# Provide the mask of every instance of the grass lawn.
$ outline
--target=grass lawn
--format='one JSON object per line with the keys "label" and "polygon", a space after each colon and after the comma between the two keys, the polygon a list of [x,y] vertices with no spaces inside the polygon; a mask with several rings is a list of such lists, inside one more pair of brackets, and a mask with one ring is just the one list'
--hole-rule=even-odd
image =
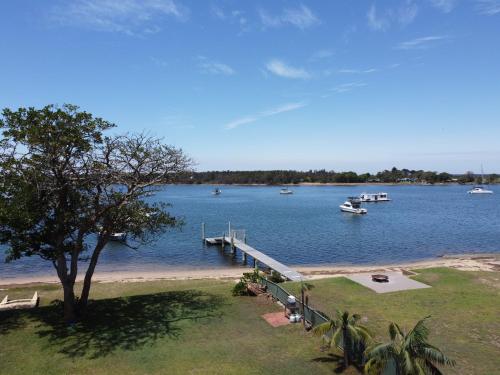
{"label": "grass lawn", "polygon": [[[362,315],[368,321],[364,324],[375,334],[377,339],[386,341],[388,337],[387,327],[390,321],[396,322],[406,329],[411,329],[418,320],[431,314],[428,324],[431,330],[430,342],[441,349],[450,357],[457,361],[457,366],[452,369],[443,369],[446,374],[500,374],[500,272],[467,272],[444,268],[418,270],[419,275],[412,278],[432,286],[432,288],[383,294],[378,294],[346,278],[333,278],[314,281],[314,287],[310,293],[310,303],[315,307],[333,317],[335,307]],[[286,283],[288,290],[298,292],[298,285],[294,283]]]}
{"label": "grass lawn", "polygon": [[[263,313],[280,310],[276,305],[248,297],[232,297],[229,292],[233,282],[200,280],[196,281],[158,281],[152,282],[95,284],[92,293],[93,302],[86,320],[70,328],[62,324],[60,307],[49,302],[61,297],[58,285],[15,288],[8,290],[10,298],[25,297],[38,290],[42,299],[42,307],[36,310],[0,313],[0,374],[295,374],[333,374],[337,364],[337,357],[319,351],[320,341],[296,325],[272,328],[261,317]],[[422,317],[430,314],[431,341],[458,362],[458,367],[446,373],[475,374],[499,374],[500,362],[500,273],[463,272],[447,269],[422,270],[416,278],[434,288],[379,295],[344,278],[334,278],[315,281],[310,299],[313,305],[330,314],[336,307],[359,313],[368,319],[366,325],[380,338],[386,338],[388,321],[393,320],[409,328]],[[287,289],[298,289],[295,283],[285,283]],[[344,374],[355,374],[355,369],[349,369]],[[7,292],[1,291],[0,298]]]}
{"label": "grass lawn", "polygon": [[[248,297],[232,297],[229,292],[234,282],[206,281],[158,281],[154,282],[94,284],[92,297],[96,300],[90,308],[87,321],[72,328],[61,325],[61,311],[57,306],[47,306],[53,299],[60,298],[59,286],[53,285],[8,290],[9,297],[30,296],[36,288],[41,295],[42,307],[37,310],[0,313],[0,374],[247,374],[330,374],[330,365],[313,360],[320,355],[318,341],[310,339],[299,324],[275,328],[268,325],[260,315],[280,309],[275,304]],[[2,291],[0,295],[2,299],[6,292]]]}

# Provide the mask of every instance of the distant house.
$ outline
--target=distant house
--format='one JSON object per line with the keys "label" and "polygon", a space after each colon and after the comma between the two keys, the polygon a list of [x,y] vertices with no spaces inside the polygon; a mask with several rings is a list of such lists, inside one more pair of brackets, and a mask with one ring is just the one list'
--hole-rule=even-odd
{"label": "distant house", "polygon": [[396,181],[399,182],[411,183],[416,181],[416,179],[412,178],[404,177],[406,178],[401,178]]}

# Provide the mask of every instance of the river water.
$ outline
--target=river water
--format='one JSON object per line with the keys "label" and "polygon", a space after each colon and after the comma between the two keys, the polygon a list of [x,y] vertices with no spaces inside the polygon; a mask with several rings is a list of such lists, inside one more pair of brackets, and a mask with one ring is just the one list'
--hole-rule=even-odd
{"label": "river water", "polygon": [[[469,186],[302,186],[292,187],[294,195],[279,195],[280,187],[256,186],[221,186],[222,194],[216,197],[211,194],[213,187],[204,185],[164,186],[152,199],[172,203],[171,213],[183,217],[185,224],[180,230],[171,230],[159,237],[155,243],[133,250],[119,243],[110,243],[102,254],[98,267],[100,271],[125,271],[157,270],[167,268],[212,268],[236,265],[241,262],[241,258],[221,254],[217,247],[204,247],[201,240],[201,223],[206,222],[206,236],[220,236],[230,220],[234,229],[245,229],[248,244],[289,265],[346,264],[380,264],[432,258],[444,254],[500,251],[500,189],[493,185],[494,195],[468,195]],[[34,257],[8,263],[0,263],[0,278],[54,273],[51,264]],[[348,196],[377,191],[388,192],[392,202],[363,204],[369,214],[360,216],[340,212],[339,206]]]}

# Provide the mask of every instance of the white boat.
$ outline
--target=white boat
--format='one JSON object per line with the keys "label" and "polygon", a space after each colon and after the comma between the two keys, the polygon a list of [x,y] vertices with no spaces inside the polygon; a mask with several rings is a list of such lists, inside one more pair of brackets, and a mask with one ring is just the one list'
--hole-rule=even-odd
{"label": "white boat", "polygon": [[[491,190],[486,189],[482,186],[474,186],[473,189],[469,190],[468,193],[471,194],[493,194],[493,191]],[[481,164],[481,181],[484,185],[484,174],[483,167]]]}
{"label": "white boat", "polygon": [[357,214],[367,214],[367,210],[363,208],[361,208],[361,199],[358,197],[349,197],[347,201],[346,201],[341,205],[339,206],[341,211],[343,212],[347,212]]}
{"label": "white boat", "polygon": [[123,242],[126,240],[127,234],[123,232],[119,232],[115,233],[112,233],[110,236],[110,240],[113,241],[119,241]]}
{"label": "white boat", "polygon": [[484,187],[480,186],[476,186],[472,189],[467,192],[470,194],[493,194],[493,191],[491,190],[485,189]]}
{"label": "white boat", "polygon": [[8,295],[4,297],[4,298],[0,303],[0,310],[7,310],[18,309],[33,308],[38,306],[39,300],[38,294],[39,293],[35,292],[32,298],[25,299],[9,300]]}
{"label": "white boat", "polygon": [[216,188],[216,189],[212,191],[212,195],[220,195],[222,193],[221,189]]}
{"label": "white boat", "polygon": [[388,194],[384,192],[381,192],[377,193],[363,193],[358,197],[360,198],[362,202],[386,202],[391,200],[388,196]]}
{"label": "white boat", "polygon": [[293,190],[292,192],[291,190],[287,188],[284,188],[280,190],[280,194],[287,195],[293,194]]}

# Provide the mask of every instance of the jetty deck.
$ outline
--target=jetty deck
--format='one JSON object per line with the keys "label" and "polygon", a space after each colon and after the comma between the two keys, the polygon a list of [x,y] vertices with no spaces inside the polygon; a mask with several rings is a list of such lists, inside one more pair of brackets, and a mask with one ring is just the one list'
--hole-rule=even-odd
{"label": "jetty deck", "polygon": [[303,279],[303,275],[260,251],[233,237],[223,236],[225,237],[205,238],[205,242],[212,245],[217,244],[231,245],[238,249],[246,255],[251,256],[255,260],[265,265],[271,269],[277,272],[290,281],[299,281]]}

